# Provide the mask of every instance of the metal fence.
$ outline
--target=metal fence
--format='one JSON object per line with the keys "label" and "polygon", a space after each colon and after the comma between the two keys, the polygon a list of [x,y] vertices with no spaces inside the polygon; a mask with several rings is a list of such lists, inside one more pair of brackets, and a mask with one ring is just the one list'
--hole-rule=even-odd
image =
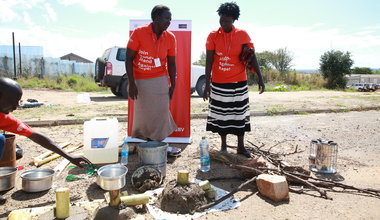
{"label": "metal fence", "polygon": [[[16,53],[16,76],[19,77],[21,76],[26,77],[34,76],[37,77],[55,77],[61,75],[67,75],[76,74],[89,77],[93,77],[95,72],[95,65],[92,63],[83,63],[74,61],[64,60],[59,59],[61,58],[43,57],[42,47],[29,46],[21,47],[21,60],[18,51]],[[13,50],[11,46],[0,46],[0,76],[10,77],[14,77],[14,65]]]}
{"label": "metal fence", "polygon": [[347,77],[348,80],[347,85],[351,85],[355,83],[371,83],[380,84],[380,75],[372,75],[374,74],[368,75],[354,75],[354,74]]}

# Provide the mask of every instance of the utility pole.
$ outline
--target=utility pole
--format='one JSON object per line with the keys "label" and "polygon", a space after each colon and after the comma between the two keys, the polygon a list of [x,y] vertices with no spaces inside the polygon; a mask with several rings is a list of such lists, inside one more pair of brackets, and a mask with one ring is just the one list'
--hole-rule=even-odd
{"label": "utility pole", "polygon": [[19,75],[22,76],[22,65],[21,54],[21,50],[20,41],[18,47],[19,45]]}
{"label": "utility pole", "polygon": [[13,54],[14,68],[14,78],[15,80],[17,76],[16,71],[17,73],[16,66],[16,60],[15,49],[15,45],[14,32],[12,32],[13,46]]}

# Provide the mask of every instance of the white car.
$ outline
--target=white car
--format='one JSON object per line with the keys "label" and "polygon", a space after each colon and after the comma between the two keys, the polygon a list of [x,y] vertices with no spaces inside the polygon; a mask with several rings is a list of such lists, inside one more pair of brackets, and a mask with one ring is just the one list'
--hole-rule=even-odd
{"label": "white car", "polygon": [[205,85],[205,68],[204,66],[192,65],[191,68],[191,94],[195,91],[197,91],[197,93],[200,97],[204,97],[203,96]]}
{"label": "white car", "polygon": [[[98,58],[95,63],[95,75],[94,80],[99,86],[110,87],[113,94],[117,96],[121,96],[128,99],[128,81],[125,67],[126,51],[126,47],[121,47],[115,46],[105,50],[102,56]],[[198,95],[202,97],[205,85],[205,67],[192,65],[191,68],[191,94],[196,90]]]}
{"label": "white car", "polygon": [[126,48],[114,46],[105,50],[102,56],[98,58],[95,63],[95,75],[94,80],[99,86],[110,87],[113,94],[117,96],[122,96],[128,99],[128,88],[127,90],[128,83],[127,76],[125,68]]}

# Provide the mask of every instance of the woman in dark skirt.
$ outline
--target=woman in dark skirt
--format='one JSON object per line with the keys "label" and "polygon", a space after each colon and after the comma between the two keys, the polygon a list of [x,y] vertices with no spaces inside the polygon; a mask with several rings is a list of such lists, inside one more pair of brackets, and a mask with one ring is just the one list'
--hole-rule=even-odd
{"label": "woman in dark skirt", "polygon": [[227,145],[226,140],[227,134],[232,134],[238,137],[237,153],[251,158],[251,153],[244,147],[244,133],[251,130],[250,123],[250,117],[246,68],[249,68],[258,75],[259,93],[263,93],[265,88],[259,66],[255,55],[253,43],[245,30],[235,28],[233,24],[235,20],[239,19],[240,11],[239,7],[235,2],[221,4],[217,11],[220,18],[219,22],[221,27],[217,30],[210,33],[207,39],[206,46],[206,83],[204,95],[204,100],[209,99],[209,111],[206,130],[218,133],[221,137],[221,151],[227,151]]}

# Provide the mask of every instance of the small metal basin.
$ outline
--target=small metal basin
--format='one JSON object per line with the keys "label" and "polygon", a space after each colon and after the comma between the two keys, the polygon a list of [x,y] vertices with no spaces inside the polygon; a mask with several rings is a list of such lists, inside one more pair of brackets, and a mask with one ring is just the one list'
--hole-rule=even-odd
{"label": "small metal basin", "polygon": [[25,171],[20,175],[22,179],[22,190],[28,192],[38,192],[47,190],[51,188],[53,180],[54,170],[50,169],[35,169],[31,170]]}
{"label": "small metal basin", "polygon": [[122,165],[116,164],[110,164],[112,165],[107,165],[100,168],[97,172],[98,176],[97,177],[97,184],[104,190],[110,191],[111,190],[118,190],[124,187],[126,183],[126,175],[128,171],[128,168]]}
{"label": "small metal basin", "polygon": [[0,191],[5,191],[11,189],[15,186],[15,180],[17,168],[11,167],[0,167]]}

